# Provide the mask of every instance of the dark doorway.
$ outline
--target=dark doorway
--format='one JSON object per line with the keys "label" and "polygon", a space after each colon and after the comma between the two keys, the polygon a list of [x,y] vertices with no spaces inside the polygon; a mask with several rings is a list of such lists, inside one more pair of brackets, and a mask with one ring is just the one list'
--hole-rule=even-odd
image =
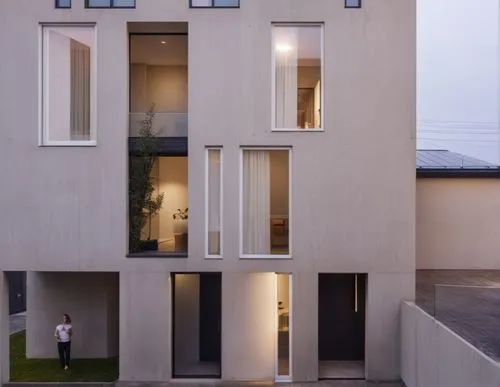
{"label": "dark doorway", "polygon": [[221,372],[221,291],[221,273],[177,273],[172,275],[173,295],[172,315],[173,327],[172,331],[173,337],[173,378],[220,378]]}
{"label": "dark doorway", "polygon": [[[363,369],[363,363],[365,355],[365,318],[366,288],[367,278],[366,274],[326,274],[320,273],[319,278],[319,351],[320,372],[323,365],[324,378],[336,378],[337,374],[341,378],[359,378],[364,376]],[[354,372],[355,367],[362,369],[358,373]],[[343,368],[348,367],[351,371],[347,372]]]}
{"label": "dark doorway", "polygon": [[9,283],[9,315],[20,313],[26,311],[26,272],[5,272]]}
{"label": "dark doorway", "polygon": [[219,362],[221,357],[221,273],[205,273],[200,275],[200,344],[200,361]]}

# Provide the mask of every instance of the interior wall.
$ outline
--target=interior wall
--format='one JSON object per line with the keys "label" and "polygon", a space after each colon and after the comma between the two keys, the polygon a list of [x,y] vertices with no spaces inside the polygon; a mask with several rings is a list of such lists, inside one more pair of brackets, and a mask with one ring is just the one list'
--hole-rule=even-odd
{"label": "interior wall", "polygon": [[120,326],[111,324],[112,321],[118,323],[118,318],[112,314],[118,312],[118,275],[114,273],[109,273],[27,272],[27,308],[28,312],[26,323],[27,332],[26,353],[28,358],[54,358],[58,357],[54,336],[55,327],[61,322],[63,313],[67,313],[71,316],[74,334],[72,341],[72,357],[77,358],[103,358],[115,356],[118,352],[118,341],[114,339]]}
{"label": "interior wall", "polygon": [[180,65],[158,65],[130,64],[131,102],[131,112],[145,112],[149,110],[154,103],[156,112],[171,112],[184,113],[188,112],[188,67]]}
{"label": "interior wall", "polygon": [[319,80],[321,80],[321,66],[300,66],[298,72],[298,88],[314,88]]}
{"label": "interior wall", "polygon": [[174,226],[173,215],[179,208],[183,210],[188,207],[188,157],[159,157],[159,192],[165,194],[162,208],[159,213],[159,237],[162,239],[168,239],[173,238]]}
{"label": "interior wall", "polygon": [[289,293],[289,281],[290,277],[287,273],[286,275],[277,275],[277,285],[278,289],[277,293],[278,297],[277,302],[282,302],[281,306],[286,309],[290,308],[289,307],[290,294]]}
{"label": "interior wall", "polygon": [[416,247],[416,269],[500,269],[500,261],[497,256],[500,249],[500,239],[498,235],[500,224],[500,180],[496,179],[417,179]]}
{"label": "interior wall", "polygon": [[200,299],[199,295],[200,289],[200,274],[175,274],[175,323],[174,327],[175,345],[175,364],[177,365],[193,363],[199,361],[199,343],[200,321]]}
{"label": "interior wall", "polygon": [[279,215],[288,214],[289,210],[289,151],[270,151],[270,166],[271,196],[270,203],[272,215]]}

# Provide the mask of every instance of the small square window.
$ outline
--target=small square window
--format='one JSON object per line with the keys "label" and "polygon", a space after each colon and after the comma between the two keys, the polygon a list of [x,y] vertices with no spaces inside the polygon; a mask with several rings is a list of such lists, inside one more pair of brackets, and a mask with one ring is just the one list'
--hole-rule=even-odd
{"label": "small square window", "polygon": [[55,7],[58,8],[71,8],[71,0],[56,0],[55,3]]}
{"label": "small square window", "polygon": [[190,0],[190,7],[193,8],[239,8],[240,6],[240,0]]}
{"label": "small square window", "polygon": [[361,1],[363,0],[345,0],[345,8],[361,8]]}
{"label": "small square window", "polygon": [[136,4],[136,0],[86,0],[86,8],[135,8]]}

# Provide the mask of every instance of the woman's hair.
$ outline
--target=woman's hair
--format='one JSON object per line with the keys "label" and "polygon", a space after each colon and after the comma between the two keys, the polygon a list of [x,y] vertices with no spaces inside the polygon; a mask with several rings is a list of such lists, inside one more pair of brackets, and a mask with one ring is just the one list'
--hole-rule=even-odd
{"label": "woman's hair", "polygon": [[70,322],[71,324],[71,319],[69,315],[70,314],[65,314],[67,313],[63,314],[63,316],[69,324]]}

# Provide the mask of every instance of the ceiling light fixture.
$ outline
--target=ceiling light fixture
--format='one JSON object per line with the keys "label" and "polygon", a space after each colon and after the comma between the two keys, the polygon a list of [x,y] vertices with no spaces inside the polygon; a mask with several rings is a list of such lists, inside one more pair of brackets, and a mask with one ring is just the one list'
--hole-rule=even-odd
{"label": "ceiling light fixture", "polygon": [[292,50],[292,46],[288,44],[277,44],[276,46],[276,50],[280,52],[288,52]]}
{"label": "ceiling light fixture", "polygon": [[161,44],[166,44],[166,41],[161,41]]}

